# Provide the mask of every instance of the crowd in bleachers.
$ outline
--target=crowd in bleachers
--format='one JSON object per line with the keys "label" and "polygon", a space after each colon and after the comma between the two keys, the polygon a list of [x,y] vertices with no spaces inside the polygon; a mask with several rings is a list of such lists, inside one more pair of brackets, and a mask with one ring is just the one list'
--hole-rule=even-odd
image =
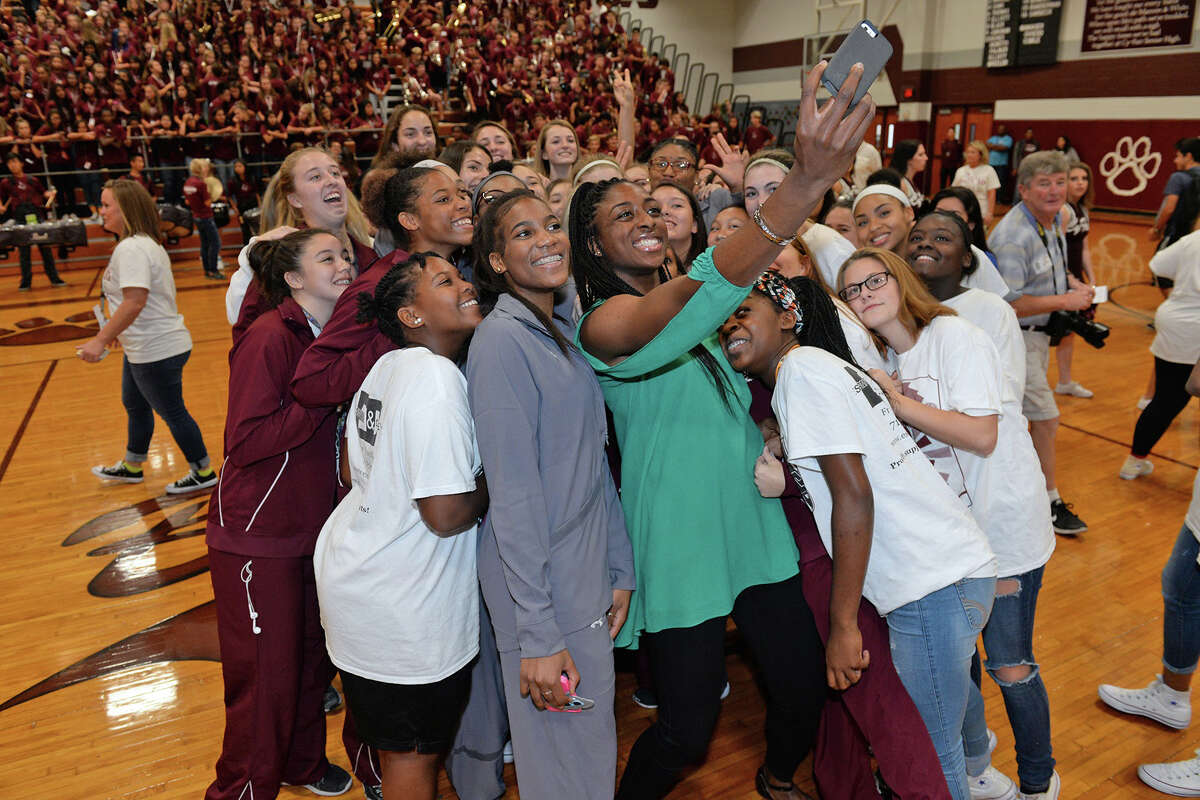
{"label": "crowd in bleachers", "polygon": [[705,147],[711,122],[737,143],[737,124],[728,113],[700,119],[688,111],[667,61],[646,52],[604,4],[567,3],[562,0],[492,0],[470,4],[403,0],[367,9],[290,0],[272,4],[171,0],[157,1],[59,0],[0,21],[0,67],[6,79],[0,102],[0,149],[19,152],[28,174],[43,174],[54,184],[59,213],[73,209],[77,186],[95,213],[103,178],[129,173],[132,155],[141,154],[164,199],[179,202],[189,160],[202,156],[212,159],[216,176],[228,183],[240,158],[253,176],[269,174],[292,148],[313,144],[334,146],[351,158],[369,159],[378,149],[391,90],[393,103],[421,103],[438,112],[456,109],[470,119],[503,119],[522,150],[531,146],[548,120],[569,119],[582,147],[590,152],[616,153],[616,103],[610,86],[614,70],[628,70],[638,93],[638,151],[670,135],[683,135]]}

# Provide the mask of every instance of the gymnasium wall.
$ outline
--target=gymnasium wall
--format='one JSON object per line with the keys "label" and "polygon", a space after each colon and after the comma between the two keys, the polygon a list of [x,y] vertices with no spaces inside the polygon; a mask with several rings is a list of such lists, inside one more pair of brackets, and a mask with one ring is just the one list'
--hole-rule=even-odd
{"label": "gymnasium wall", "polygon": [[[732,53],[730,33],[734,26],[735,4],[732,0],[646,0],[628,0],[624,3],[609,3],[619,12],[628,11],[633,20],[641,20],[644,26],[653,26],[655,35],[663,34],[667,43],[674,42],[680,52],[688,52],[692,63],[704,62],[708,71],[716,71],[720,83],[732,80]],[[676,75],[678,88],[682,88],[684,75]]]}
{"label": "gymnasium wall", "polygon": [[[879,106],[898,105],[897,136],[931,137],[933,112],[938,106],[994,106],[994,121],[1006,123],[1017,137],[1030,126],[1041,144],[1051,146],[1059,134],[1068,136],[1081,155],[1095,169],[1098,205],[1144,211],[1156,209],[1172,165],[1176,140],[1200,133],[1200,15],[1190,45],[1097,53],[1081,52],[1085,0],[1064,0],[1057,65],[990,70],[981,67],[987,0],[866,0],[866,16],[881,24],[897,55],[871,91]],[[739,92],[747,91],[757,99],[777,101],[797,99],[802,78],[803,36],[818,32],[817,0],[737,0],[733,58],[734,80]],[[824,12],[820,30],[841,30],[858,20]],[[844,12],[857,16],[857,5]]]}

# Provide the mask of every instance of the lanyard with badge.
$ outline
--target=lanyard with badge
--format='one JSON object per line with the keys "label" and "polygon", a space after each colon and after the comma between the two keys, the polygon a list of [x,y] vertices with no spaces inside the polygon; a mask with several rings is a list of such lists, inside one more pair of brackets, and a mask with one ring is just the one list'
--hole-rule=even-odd
{"label": "lanyard with badge", "polygon": [[1050,260],[1050,268],[1053,291],[1056,295],[1066,291],[1069,287],[1065,285],[1061,292],[1058,287],[1054,256],[1049,243],[1051,236],[1055,243],[1064,272],[1064,283],[1067,283],[1065,275],[1067,267],[1067,259],[1062,243],[1061,233],[1058,221],[1058,215],[1056,214],[1052,229],[1048,232],[1041,223],[1037,220],[1026,206],[1021,206],[1028,220],[1035,228]]}

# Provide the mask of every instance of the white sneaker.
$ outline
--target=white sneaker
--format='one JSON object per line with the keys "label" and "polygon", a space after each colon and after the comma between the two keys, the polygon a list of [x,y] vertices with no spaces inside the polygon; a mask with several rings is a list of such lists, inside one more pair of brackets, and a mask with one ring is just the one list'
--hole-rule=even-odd
{"label": "white sneaker", "polygon": [[1052,773],[1050,785],[1045,791],[1033,794],[1019,793],[1019,800],[1057,800],[1060,794],[1061,788],[1061,779],[1056,771]]}
{"label": "white sneaker", "polygon": [[1069,395],[1081,398],[1090,398],[1094,396],[1094,392],[1085,388],[1076,381],[1072,381],[1067,383],[1059,383],[1055,388],[1055,393],[1063,395]]}
{"label": "white sneaker", "polygon": [[1017,789],[1013,781],[990,764],[980,776],[968,776],[969,789],[972,800],[1017,800],[1018,794]]}
{"label": "white sneaker", "polygon": [[1127,689],[1105,684],[1100,686],[1098,690],[1100,699],[1109,706],[1120,712],[1147,717],[1171,728],[1181,730],[1189,726],[1191,717],[1190,694],[1175,691],[1166,686],[1161,679],[1161,675],[1156,675],[1155,681],[1143,689]]}
{"label": "white sneaker", "polygon": [[[1139,765],[1138,776],[1143,782],[1160,792],[1178,797],[1200,797],[1200,757],[1178,762]],[[1196,750],[1199,757],[1200,750]]]}
{"label": "white sneaker", "polygon": [[502,755],[503,763],[508,764],[514,763],[514,755],[512,742],[510,738],[505,744]]}
{"label": "white sneaker", "polygon": [[1151,461],[1147,459],[1140,459],[1131,455],[1126,458],[1119,472],[1119,477],[1126,480],[1132,480],[1150,474],[1153,470],[1153,465]]}

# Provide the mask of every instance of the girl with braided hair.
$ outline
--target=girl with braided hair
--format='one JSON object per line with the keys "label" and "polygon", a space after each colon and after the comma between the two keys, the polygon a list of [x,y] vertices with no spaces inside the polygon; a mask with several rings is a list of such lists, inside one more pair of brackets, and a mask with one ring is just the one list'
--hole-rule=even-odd
{"label": "girl with braided hair", "polygon": [[[480,533],[479,575],[500,653],[520,795],[531,800],[612,800],[616,773],[615,680],[611,642],[624,625],[634,584],[633,555],[605,451],[606,429],[604,402],[591,366],[570,340],[574,325],[555,313],[555,295],[569,280],[569,241],[547,203],[525,189],[505,194],[486,208],[475,234],[476,282],[495,306],[474,334],[467,362],[468,387],[482,461],[491,478],[492,503]],[[597,705],[582,714],[541,713],[544,708],[560,709],[569,698],[559,678],[566,673],[571,693],[577,689]]]}
{"label": "girl with braided hair", "polygon": [[478,580],[476,570],[476,522],[488,506],[467,398],[466,380],[454,364],[481,318],[474,287],[462,280],[455,266],[438,253],[417,253],[399,263],[380,279],[373,292],[358,295],[359,320],[375,327],[397,347],[378,359],[355,394],[348,414],[346,446],[352,488],[326,521],[315,546],[314,569],[329,656],[341,672],[348,705],[362,740],[379,749],[384,800],[433,800],[438,757],[449,749],[470,688],[471,665],[479,650]]}
{"label": "girl with braided hair", "polygon": [[[584,313],[575,341],[599,376],[621,449],[622,503],[639,573],[629,616],[616,641],[618,646],[637,647],[641,638],[649,638],[651,668],[658,691],[658,719],[633,745],[617,798],[661,798],[672,790],[684,769],[703,760],[718,714],[725,677],[723,646],[726,619],[731,612],[763,669],[768,694],[767,758],[756,777],[756,789],[766,798],[803,797],[792,783],[793,773],[810,750],[824,693],[819,638],[801,590],[794,546],[778,501],[762,499],[752,482],[753,466],[764,439],[748,416],[749,390],[719,357],[714,331],[744,299],[757,275],[772,262],[791,236],[820,201],[825,188],[847,169],[874,110],[868,98],[846,115],[862,67],[856,67],[837,98],[817,110],[815,96],[823,64],[807,77],[795,141],[797,164],[748,225],[696,258],[687,274],[666,281],[662,268],[667,239],[659,205],[640,186],[619,180],[581,186],[572,200],[569,214],[572,268]],[[681,552],[690,554],[686,570],[678,567]]]}
{"label": "girl with braided hair", "polygon": [[[248,253],[268,307],[235,343],[230,353],[230,381],[224,445],[226,455],[207,524],[206,541],[216,604],[226,708],[224,743],[207,800],[275,796],[282,784],[306,785],[320,794],[339,794],[351,788],[351,776],[327,760],[323,694],[335,672],[324,647],[311,559],[320,525],[337,504],[335,444],[336,416],[331,408],[306,409],[293,400],[289,385],[296,362],[328,321],[336,301],[353,279],[355,270],[345,246],[337,236],[323,229],[309,228],[274,240],[255,243]],[[352,758],[359,748],[347,716],[348,748]]]}
{"label": "girl with braided hair", "polygon": [[[841,691],[858,682],[880,654],[865,648],[860,618],[862,596],[886,617],[894,666],[929,730],[952,799],[969,800],[962,736],[975,638],[987,620],[995,585],[996,563],[984,534],[899,421],[880,386],[851,360],[832,301],[808,279],[782,280],[768,274],[719,329],[722,349],[733,368],[764,383],[773,392],[772,402],[788,467],[816,520],[821,539],[832,560],[825,660],[829,686]],[[873,276],[865,286],[877,285],[881,279]]]}

